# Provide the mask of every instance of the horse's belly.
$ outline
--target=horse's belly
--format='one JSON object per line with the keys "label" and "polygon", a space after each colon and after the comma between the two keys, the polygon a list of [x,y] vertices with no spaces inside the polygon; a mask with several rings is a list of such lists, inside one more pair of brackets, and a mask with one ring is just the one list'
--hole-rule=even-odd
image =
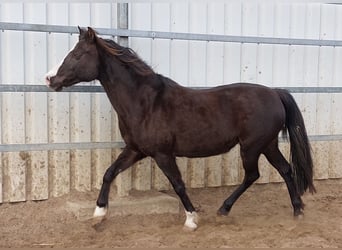
{"label": "horse's belly", "polygon": [[190,140],[180,140],[176,142],[175,152],[176,156],[185,157],[206,157],[221,154],[227,152],[239,142],[237,138],[226,139],[215,137],[203,138],[199,140],[198,139]]}

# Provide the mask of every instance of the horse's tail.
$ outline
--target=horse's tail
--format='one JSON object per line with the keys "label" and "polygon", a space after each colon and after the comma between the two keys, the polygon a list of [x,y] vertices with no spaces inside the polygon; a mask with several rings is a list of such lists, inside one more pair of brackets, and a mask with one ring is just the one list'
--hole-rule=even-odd
{"label": "horse's tail", "polygon": [[313,164],[310,145],[305,127],[303,118],[299,109],[292,95],[286,90],[280,89],[276,89],[277,92],[284,106],[286,112],[286,116],[285,127],[282,135],[286,137],[286,129],[289,135],[290,141],[290,166],[291,164],[293,178],[298,192],[301,196],[308,188],[311,193],[317,192],[313,184]]}

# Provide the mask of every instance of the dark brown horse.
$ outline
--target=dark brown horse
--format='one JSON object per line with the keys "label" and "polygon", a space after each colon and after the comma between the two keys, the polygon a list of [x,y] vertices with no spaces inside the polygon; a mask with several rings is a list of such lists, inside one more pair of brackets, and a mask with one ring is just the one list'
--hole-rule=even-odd
{"label": "dark brown horse", "polygon": [[[106,40],[97,36],[93,29],[80,29],[79,41],[71,52],[66,57],[56,72],[49,72],[46,77],[48,86],[57,91],[82,81],[99,80],[104,88],[112,105],[118,114],[119,127],[126,146],[115,162],[105,172],[95,211],[94,216],[104,216],[107,211],[110,186],[116,176],[139,160],[149,156],[153,158],[171,183],[184,206],[186,213],[185,227],[192,229],[197,228],[196,211],[186,192],[185,186],[176,162],[176,156],[191,157],[205,157],[225,153],[239,143],[245,176],[242,183],[223,203],[217,213],[221,215],[227,215],[234,203],[249,186],[259,178],[258,161],[260,155],[264,154],[268,160],[278,171],[285,181],[289,192],[295,216],[301,215],[304,207],[301,196],[308,188],[310,192],[315,192],[313,181],[313,166],[308,138],[301,113],[292,96],[286,91],[253,84],[240,83],[200,90],[183,87],[170,79],[156,73],[129,48],[122,47],[111,40]],[[281,131],[289,135],[291,147],[291,165],[285,160],[278,147],[278,136]]]}

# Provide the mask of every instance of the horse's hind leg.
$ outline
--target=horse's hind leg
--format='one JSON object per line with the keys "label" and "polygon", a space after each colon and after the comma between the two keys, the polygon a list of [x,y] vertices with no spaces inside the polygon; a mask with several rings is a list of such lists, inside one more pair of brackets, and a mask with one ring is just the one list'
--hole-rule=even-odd
{"label": "horse's hind leg", "polygon": [[290,166],[280,151],[278,147],[278,140],[276,139],[270,144],[264,152],[264,154],[269,162],[275,167],[284,180],[287,186],[291,201],[294,211],[294,216],[297,216],[303,214],[301,210],[305,207],[296,189],[293,178],[292,177],[292,171]]}
{"label": "horse's hind leg", "polygon": [[97,205],[94,213],[94,217],[102,217],[106,215],[108,203],[110,187],[111,183],[118,174],[131,166],[136,162],[140,160],[146,156],[140,153],[127,148],[125,148],[118,157],[116,161],[107,169],[103,177],[103,181],[102,185],[97,201]]}
{"label": "horse's hind leg", "polygon": [[181,174],[177,165],[175,157],[163,154],[158,153],[154,158],[160,169],[161,169],[172,185],[176,193],[179,197],[186,211],[186,220],[184,226],[188,229],[193,230],[197,229],[198,217],[193,205],[190,200],[186,192],[185,184],[182,179]]}
{"label": "horse's hind leg", "polygon": [[218,215],[227,215],[235,202],[259,177],[260,176],[258,168],[258,159],[261,153],[257,153],[253,150],[245,151],[241,149],[240,153],[242,158],[244,170],[245,170],[245,175],[244,179],[242,183],[224,202],[218,211]]}

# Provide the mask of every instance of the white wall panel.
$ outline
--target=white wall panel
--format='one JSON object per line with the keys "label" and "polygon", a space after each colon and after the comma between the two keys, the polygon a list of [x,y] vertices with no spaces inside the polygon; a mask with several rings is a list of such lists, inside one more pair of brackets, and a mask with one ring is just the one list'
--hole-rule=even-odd
{"label": "white wall panel", "polygon": [[[2,100],[3,107],[2,114],[2,135],[3,143],[25,143],[25,99],[23,93],[2,93]],[[24,68],[24,52],[23,41],[24,37],[23,32],[9,32],[7,35],[2,37],[1,56],[7,59],[2,63],[2,79],[3,83],[20,83],[24,82],[24,75],[22,72]],[[26,199],[26,164],[25,157],[17,151],[12,153],[3,153],[3,159],[4,167],[3,172],[4,184],[4,201],[10,201],[14,202],[18,201],[22,201]],[[19,3],[8,3],[2,5],[1,12],[1,16],[3,20],[11,19],[17,22],[23,22],[23,4]]]}
{"label": "white wall panel", "polygon": [[[26,117],[25,121],[26,127],[26,143],[48,143],[48,112],[47,93],[25,93],[25,99]],[[24,32],[24,50],[25,64],[24,68],[25,84],[36,84],[42,82],[43,77],[46,72],[47,68],[46,53],[47,49],[46,34],[42,33]],[[36,152],[28,153],[27,165],[28,185],[27,192],[30,199],[35,200],[48,199],[48,151],[41,151]],[[37,15],[37,11],[40,13],[46,13],[46,3],[28,3],[24,5],[24,22],[42,24],[46,23],[46,15]]]}
{"label": "white wall panel", "polygon": [[[189,62],[188,60],[189,66],[189,86],[193,86],[202,87],[207,85],[206,78],[207,78],[206,74],[207,46],[207,42],[195,41],[190,41],[189,44]],[[190,3],[189,8],[189,33],[207,33],[207,3]]]}
{"label": "white wall panel", "polygon": [[[48,93],[49,109],[49,142],[55,143],[68,142],[70,141],[70,106],[69,93]],[[50,192],[52,196],[59,196],[69,192],[70,190],[70,152],[67,150],[60,150],[58,151],[51,151],[49,154],[49,160],[50,182],[51,183]],[[50,34],[48,37],[48,66],[51,68],[63,60],[69,49],[69,34]],[[47,11],[48,23],[50,24],[69,25],[69,5],[66,3],[57,3],[47,5]]]}
{"label": "white wall panel", "polygon": [[[166,76],[170,75],[170,40],[162,39],[152,39],[151,63],[153,67],[157,72]],[[166,32],[170,31],[170,3],[157,3],[153,4],[151,12],[151,26],[152,30],[161,31],[166,31]]]}
{"label": "white wall panel", "polygon": [[[189,67],[189,41],[172,40],[170,46],[171,46],[170,57],[170,77],[181,85],[186,86],[189,84],[189,73],[188,75]],[[170,10],[170,32],[180,32],[185,33],[189,31],[189,20],[188,16],[189,12],[189,3],[180,3],[178,2],[171,5]]]}
{"label": "white wall panel", "polygon": [[[3,174],[5,166],[4,165],[2,158],[3,153],[0,153],[0,203],[4,202],[3,201],[4,185],[4,179]],[[2,131],[2,123],[3,125],[2,119],[2,115],[3,105],[2,101],[3,97],[2,93],[0,93],[0,141],[1,145],[3,143],[2,136],[3,132]],[[2,67],[3,63],[5,63],[5,58],[2,56],[0,56],[0,82],[3,83],[2,76],[3,72]],[[0,50],[2,53],[2,46],[3,34],[0,33]],[[0,4],[0,14],[2,11],[2,7]],[[2,19],[1,17],[0,15],[0,19]]]}
{"label": "white wall panel", "polygon": [[[317,113],[322,115],[326,122],[322,123],[320,120],[318,124],[319,133],[336,133],[336,128],[335,123],[341,124],[338,113],[341,110],[335,106],[337,99],[341,99],[341,97],[336,95],[318,95],[317,103],[324,107],[317,109]],[[320,85],[326,85],[329,81],[330,85],[336,86],[336,81],[339,76],[339,69],[337,69],[335,64],[338,59],[338,54],[336,49],[332,48],[321,48],[321,54],[324,52],[321,64],[325,63],[320,75]],[[341,32],[337,27],[336,29],[337,24],[340,19],[337,14],[337,9],[330,6],[325,6],[322,9],[321,34],[321,39],[335,39],[340,36]],[[340,146],[342,142],[334,142],[329,144],[323,152],[324,153],[320,159],[321,162],[325,161],[328,168],[324,168],[327,172],[328,177],[336,178],[341,176],[341,168],[338,163],[339,163],[341,158],[336,151],[336,147]],[[326,112],[324,116],[321,112]],[[330,59],[328,63],[328,58]]]}
{"label": "white wall panel", "polygon": [[[316,46],[305,46],[304,62],[303,77],[303,86],[317,86],[318,82],[319,55],[320,48]],[[305,33],[304,37],[308,39],[319,39],[320,35],[320,4],[312,4],[307,6],[306,11],[306,22]],[[303,96],[302,110],[304,110],[303,115],[306,122],[306,127],[309,134],[315,134],[316,126],[316,94],[309,94]]]}
{"label": "white wall panel", "polygon": [[[258,44],[249,44],[245,43],[247,44],[242,44],[241,51],[241,77],[240,81],[244,82],[248,82],[255,83],[257,74],[256,75],[257,61],[257,52]],[[242,36],[257,36],[258,32],[258,4],[254,3],[248,4],[244,3],[242,6]]]}
{"label": "white wall panel", "polygon": [[[333,78],[334,48],[322,46],[320,49],[319,56],[318,81],[318,86],[331,86]],[[317,112],[316,129],[315,134],[329,134],[330,130],[331,100],[331,94],[317,94]],[[320,37],[320,39],[334,39],[335,8],[331,5],[322,5],[321,8]],[[327,166],[324,168],[317,167],[315,173],[317,178],[323,178],[325,179],[329,177],[329,171],[326,170],[329,169],[329,147],[327,142],[317,142],[314,148],[316,163],[319,166]]]}
{"label": "white wall panel", "polygon": [[[342,153],[341,155],[342,141],[335,141],[330,143],[329,162],[329,178],[342,178]],[[342,121],[341,117],[342,111],[342,101],[341,94],[331,94],[331,113],[330,118],[331,134],[342,134]],[[334,48],[334,64],[333,73],[332,86],[342,86],[342,74],[341,70],[342,60],[342,48]],[[334,39],[338,40],[342,40],[342,8],[337,8],[339,9],[335,9],[334,35]]]}
{"label": "white wall panel", "polygon": [[[306,46],[305,49],[304,59],[303,78],[303,86],[318,86],[319,78],[319,72],[320,48],[312,46]],[[312,135],[316,134],[317,120],[318,118],[316,109],[320,106],[317,106],[317,94],[306,94],[308,95],[303,95],[302,110],[308,134]],[[306,12],[306,17],[305,38],[312,39],[319,39],[320,35],[321,11],[321,5],[317,4],[313,4],[311,5],[307,5]],[[318,165],[325,164],[320,160],[321,148],[326,146],[322,143],[318,142],[316,143],[312,143],[312,149],[314,161],[314,175],[318,176],[322,175],[318,169]],[[324,172],[322,178],[327,177]]]}
{"label": "white wall panel", "polygon": [[[274,45],[266,44],[259,44],[257,50],[257,59],[256,78],[256,82],[269,86],[272,86],[273,82],[272,80],[273,76],[273,60],[272,62],[273,54],[273,49]],[[274,4],[259,4],[258,9],[258,36],[263,37],[273,37],[274,33]]]}
{"label": "white wall panel", "polygon": [[[136,4],[131,4],[129,11],[129,29],[146,30],[151,30],[152,20],[152,3],[138,3]],[[151,39],[141,38],[130,38],[130,47],[138,53],[142,59],[146,60],[147,62],[151,63]]]}
{"label": "white wall panel", "polygon": [[[240,76],[241,66],[240,68],[241,60],[241,43],[225,43],[224,66],[224,82],[228,84],[228,83],[239,82],[240,80]],[[225,4],[225,30],[224,34],[228,35],[241,36],[242,34],[242,4],[240,3],[233,2]]]}
{"label": "white wall panel", "polygon": [[[288,66],[289,62],[288,53],[289,55],[288,49],[289,45],[274,45],[273,64],[273,85],[278,86],[284,86],[288,81]],[[275,5],[274,16],[274,37],[281,37],[288,38],[290,33],[290,5],[286,4],[282,4],[280,5]]]}
{"label": "white wall panel", "polygon": [[[207,86],[215,86],[220,85],[224,83],[223,77],[224,65],[224,43],[220,42],[208,42],[207,44],[206,73],[206,78]],[[207,7],[207,34],[224,34],[224,28],[225,11],[224,13],[225,8],[223,3],[217,3],[213,4],[209,4]]]}

